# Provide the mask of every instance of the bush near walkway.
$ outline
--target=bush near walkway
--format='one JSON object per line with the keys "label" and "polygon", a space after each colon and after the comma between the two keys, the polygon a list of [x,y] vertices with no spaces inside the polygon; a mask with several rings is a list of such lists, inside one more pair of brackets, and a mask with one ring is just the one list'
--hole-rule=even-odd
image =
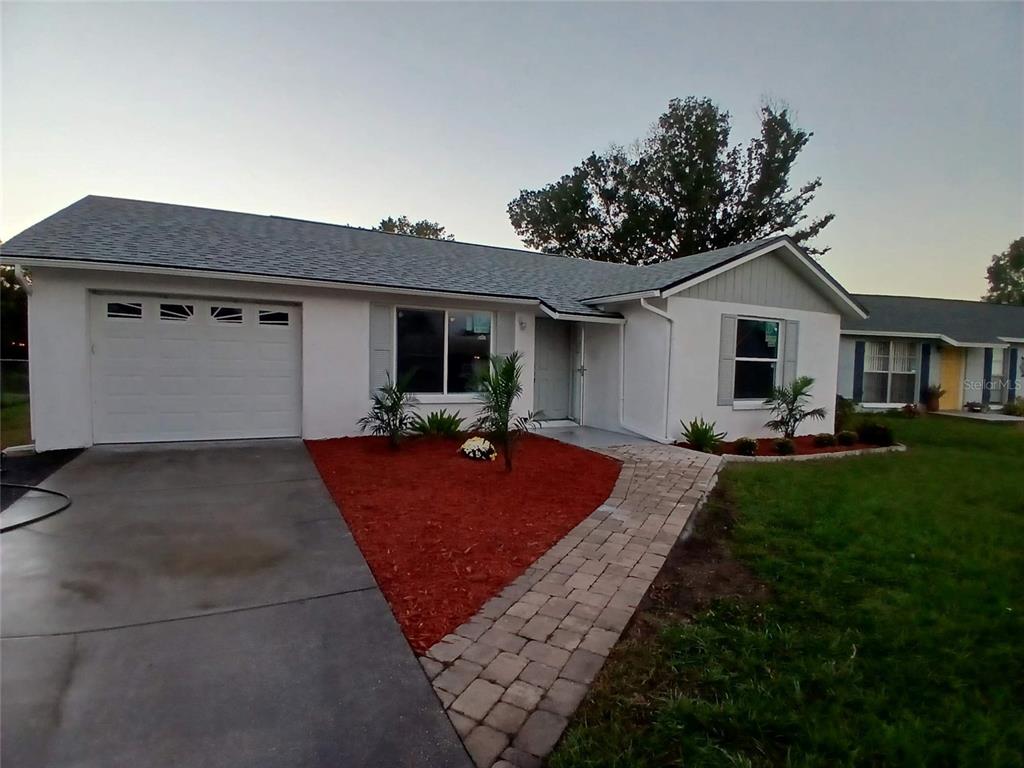
{"label": "bush near walkway", "polygon": [[1021,766],[1024,753],[1024,643],[1024,431],[1018,427],[935,417],[899,421],[899,435],[910,451],[834,462],[730,466],[722,475],[716,501],[704,513],[735,515],[735,523],[718,528],[726,563],[760,582],[762,590],[734,590],[735,574],[718,578],[728,596],[693,607],[688,597],[700,582],[693,568],[665,569],[645,606],[606,667],[551,762],[551,766],[773,766],[870,765]]}

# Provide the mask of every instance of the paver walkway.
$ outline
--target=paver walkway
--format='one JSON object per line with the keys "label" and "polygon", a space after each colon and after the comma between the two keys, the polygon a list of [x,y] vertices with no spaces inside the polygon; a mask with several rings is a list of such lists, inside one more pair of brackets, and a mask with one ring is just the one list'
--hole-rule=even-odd
{"label": "paver walkway", "polygon": [[648,444],[603,448],[599,451],[623,461],[623,468],[609,499],[482,608],[477,615],[435,644],[420,661],[477,767],[539,766],[543,758],[551,751],[692,514],[713,487],[721,458],[671,446]]}

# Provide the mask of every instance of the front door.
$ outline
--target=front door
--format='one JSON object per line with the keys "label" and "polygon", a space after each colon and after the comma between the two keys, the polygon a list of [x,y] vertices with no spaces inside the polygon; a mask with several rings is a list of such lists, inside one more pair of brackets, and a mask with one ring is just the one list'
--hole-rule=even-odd
{"label": "front door", "polygon": [[535,410],[541,411],[543,420],[560,420],[572,418],[572,387],[571,324],[544,318],[537,318],[535,336]]}
{"label": "front door", "polygon": [[940,376],[940,386],[945,392],[940,399],[939,405],[941,410],[953,410],[961,408],[962,403],[964,357],[964,350],[951,347],[941,347]]}

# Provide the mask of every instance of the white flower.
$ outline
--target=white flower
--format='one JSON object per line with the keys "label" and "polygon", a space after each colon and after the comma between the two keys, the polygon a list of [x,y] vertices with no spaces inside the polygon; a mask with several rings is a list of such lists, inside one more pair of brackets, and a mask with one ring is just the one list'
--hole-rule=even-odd
{"label": "white flower", "polygon": [[497,456],[497,452],[491,443],[483,438],[477,437],[473,437],[466,440],[458,451],[469,458],[480,460],[494,460]]}

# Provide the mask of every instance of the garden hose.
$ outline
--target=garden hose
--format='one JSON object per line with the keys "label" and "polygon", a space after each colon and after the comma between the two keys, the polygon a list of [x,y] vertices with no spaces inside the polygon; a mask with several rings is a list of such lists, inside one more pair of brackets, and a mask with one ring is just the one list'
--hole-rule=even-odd
{"label": "garden hose", "polygon": [[62,504],[57,508],[53,510],[29,519],[5,526],[0,526],[0,534],[10,532],[34,523],[44,520],[64,511],[71,506],[72,502],[70,497],[63,493],[35,486],[29,485],[0,482],[0,487],[5,488],[16,488],[48,494],[58,497],[64,500]]}

